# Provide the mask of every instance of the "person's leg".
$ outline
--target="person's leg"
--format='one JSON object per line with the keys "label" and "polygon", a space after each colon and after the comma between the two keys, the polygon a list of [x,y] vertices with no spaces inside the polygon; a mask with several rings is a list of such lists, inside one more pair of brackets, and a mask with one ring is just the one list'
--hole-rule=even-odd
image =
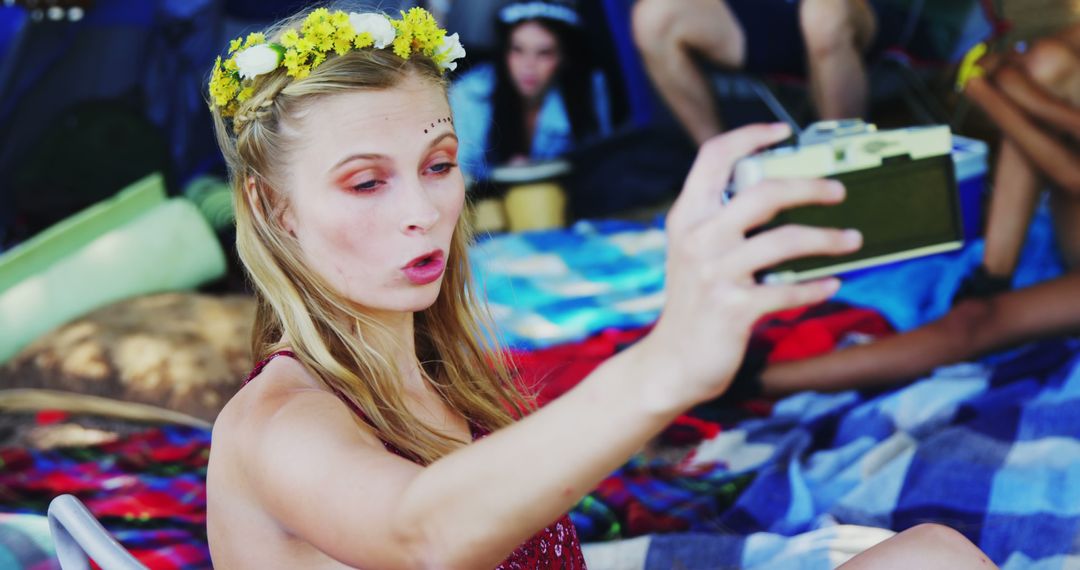
{"label": "person's leg", "polygon": [[1024,289],[1012,291],[989,298],[966,300],[940,319],[921,327],[865,345],[851,347],[818,357],[768,365],[761,374],[762,393],[769,397],[778,397],[805,390],[828,391],[881,387],[923,376],[939,366],[968,359],[990,351],[1041,338],[1080,331],[1080,272],[1071,274]]}
{"label": "person's leg", "polygon": [[821,119],[837,119],[863,117],[866,111],[868,87],[867,75],[862,55],[873,40],[877,26],[873,11],[865,0],[802,0],[800,6],[800,22],[806,46],[812,100]]}
{"label": "person's leg", "polygon": [[998,567],[985,554],[960,533],[946,526],[935,524],[922,524],[900,533],[886,540],[858,555],[839,567],[843,570],[907,570],[916,568],[922,570],[952,570],[975,569],[990,570]]}
{"label": "person's leg", "polygon": [[647,70],[654,84],[677,118],[694,140],[699,144],[722,132],[722,124],[713,94],[702,71],[695,60],[695,54],[721,67],[740,68],[745,60],[745,38],[742,30],[730,9],[722,0],[639,0],[634,6],[632,16],[633,34]]}
{"label": "person's leg", "polygon": [[1056,238],[1064,261],[1070,270],[1075,270],[1080,267],[1080,198],[1060,192],[1052,192],[1050,196],[1051,202],[1051,211],[1054,221]]}
{"label": "person's leg", "polygon": [[1071,104],[1073,108],[1080,107],[1080,26],[1077,26],[1076,38],[1062,37],[1051,37],[1036,41],[1021,59],[1027,72],[1038,85],[1057,97]]}
{"label": "person's leg", "polygon": [[1039,180],[1032,166],[1012,141],[1006,138],[1002,141],[999,151],[985,234],[985,246],[982,265],[991,276],[1010,279],[1015,270],[1040,193]]}
{"label": "person's leg", "polygon": [[[1080,100],[1080,59],[1065,41],[1054,37],[1035,42],[1027,53],[986,60],[982,63],[991,69],[994,83],[1001,93],[1029,115],[1041,121],[1048,130],[1061,130],[1080,137],[1080,110],[1075,106]],[[987,224],[984,260],[985,276],[976,275],[968,279],[1007,283],[1015,268],[1038,197],[1040,180],[1031,163],[1014,141],[1006,137],[999,151],[994,187]],[[1064,246],[1071,245],[1080,234],[1071,228],[1075,223],[1058,224]],[[1054,210],[1070,210],[1069,203],[1075,201],[1067,196],[1054,201],[1063,203]],[[965,283],[960,292],[977,289],[976,285]],[[1067,220],[1080,220],[1067,212],[1059,218]]]}

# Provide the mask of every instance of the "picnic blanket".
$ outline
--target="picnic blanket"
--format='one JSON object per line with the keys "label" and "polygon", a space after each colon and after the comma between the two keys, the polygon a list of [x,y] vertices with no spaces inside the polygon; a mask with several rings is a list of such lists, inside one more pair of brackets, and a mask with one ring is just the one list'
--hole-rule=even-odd
{"label": "picnic blanket", "polygon": [[[1080,415],[1080,340],[1066,340],[1030,346],[989,362],[955,365],[901,389],[876,395],[847,392],[829,395],[803,393],[778,402],[769,417],[747,420],[700,444],[690,462],[668,464],[631,460],[573,512],[574,521],[593,537],[632,537],[635,532],[678,529],[683,532],[648,535],[647,543],[636,543],[641,568],[830,568],[847,549],[854,528],[872,527],[899,530],[927,521],[943,522],[966,534],[1004,568],[1068,568],[1080,564],[1080,502],[1074,498],[1080,483]],[[0,450],[0,503],[5,511],[42,514],[51,496],[68,491],[80,497],[120,541],[151,568],[210,568],[205,539],[205,467],[210,432],[195,428],[165,427],[138,433],[101,446],[38,452],[16,449]],[[604,510],[621,496],[629,514],[606,518]],[[620,524],[615,533],[603,520]]]}
{"label": "picnic blanket", "polygon": [[[683,510],[691,532],[655,535],[633,547],[640,568],[831,568],[837,561],[830,546],[844,537],[840,525],[903,530],[924,522],[942,522],[962,532],[1005,569],[1060,569],[1080,566],[1080,502],[1075,498],[1080,486],[1080,417],[1074,412],[1080,403],[1080,341],[1073,339],[1033,345],[1001,357],[994,363],[969,363],[949,367],[901,389],[875,395],[846,392],[830,395],[803,393],[778,402],[769,418],[749,420],[699,445],[691,462],[705,472],[699,496],[715,495],[711,512],[699,506]],[[656,504],[676,496],[667,489],[637,489]],[[723,491],[754,477],[735,497]]]}
{"label": "picnic blanket", "polygon": [[[781,362],[821,355],[848,344],[867,341],[893,334],[893,328],[877,311],[832,301],[811,306],[792,309],[765,315],[754,327],[749,349],[768,362]],[[520,383],[537,397],[538,404],[544,405],[574,387],[604,361],[642,338],[651,330],[651,326],[627,329],[606,329],[582,341],[566,343],[547,348],[528,351],[512,351]]]}
{"label": "picnic blanket", "polygon": [[206,504],[205,477],[210,441],[209,429],[169,426],[140,432],[100,446],[66,448],[48,451],[33,451],[21,448],[0,449],[0,511],[44,515],[51,497],[68,492],[79,497],[110,532],[143,564],[155,570],[185,570],[208,569],[212,567],[206,542]]}
{"label": "picnic blanket", "polygon": [[568,229],[502,234],[480,241],[471,250],[475,277],[495,319],[501,341],[509,347],[521,350],[533,350],[585,339],[605,329],[626,329],[650,325],[657,319],[663,304],[664,265],[666,241],[660,222],[650,224],[618,221],[582,221]]}
{"label": "picnic blanket", "polygon": [[[653,324],[663,307],[666,245],[662,218],[648,223],[624,221],[582,221],[567,229],[493,235],[471,248],[475,276],[488,300],[502,341],[511,348],[529,351],[582,340],[608,329],[629,329]],[[879,311],[898,330],[907,330],[945,315],[960,281],[982,260],[983,242],[975,239],[959,251],[905,261],[845,275],[837,300]],[[1050,215],[1044,203],[1035,214],[1015,276],[1015,286],[1023,287],[1060,275],[1063,269],[1054,240]]]}

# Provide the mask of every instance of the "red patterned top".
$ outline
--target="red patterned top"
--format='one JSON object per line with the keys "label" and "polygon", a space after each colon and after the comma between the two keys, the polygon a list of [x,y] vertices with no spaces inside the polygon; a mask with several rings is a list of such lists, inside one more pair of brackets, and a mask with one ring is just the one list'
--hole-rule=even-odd
{"label": "red patterned top", "polygon": [[[495,568],[495,570],[546,570],[550,569],[581,570],[587,569],[576,530],[568,515],[563,516],[518,547],[510,556]],[[277,356],[296,357],[291,351],[280,351],[274,353],[257,363],[243,384],[245,385],[257,376],[271,359]],[[474,440],[484,437],[489,433],[469,422]],[[411,461],[408,455],[386,442],[382,443],[388,451]],[[343,401],[362,419],[366,419],[363,413],[353,405],[351,401],[342,397]]]}

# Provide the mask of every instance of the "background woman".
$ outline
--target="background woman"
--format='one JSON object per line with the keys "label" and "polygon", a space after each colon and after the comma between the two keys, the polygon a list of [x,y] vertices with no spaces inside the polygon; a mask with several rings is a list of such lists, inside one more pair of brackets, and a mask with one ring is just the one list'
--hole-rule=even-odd
{"label": "background woman", "polygon": [[466,174],[477,180],[487,180],[491,168],[503,164],[558,158],[585,141],[610,134],[612,126],[609,96],[604,75],[591,67],[583,39],[582,19],[571,2],[533,0],[508,3],[497,14],[498,49],[494,62],[477,65],[454,83],[450,90],[450,100],[460,139],[460,162]]}

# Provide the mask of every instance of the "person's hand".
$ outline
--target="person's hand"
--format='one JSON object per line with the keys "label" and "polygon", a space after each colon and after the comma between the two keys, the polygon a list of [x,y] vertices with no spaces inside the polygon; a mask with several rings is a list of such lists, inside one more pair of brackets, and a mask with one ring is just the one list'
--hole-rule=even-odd
{"label": "person's hand", "polygon": [[753,325],[765,313],[823,301],[835,293],[840,284],[835,278],[800,284],[755,284],[754,273],[787,260],[812,255],[836,255],[854,252],[861,246],[861,235],[856,232],[789,225],[746,237],[747,232],[770,221],[781,210],[800,205],[837,203],[844,198],[844,189],[838,182],[822,180],[768,180],[739,192],[726,206],[721,201],[736,160],[790,136],[787,125],[757,125],[742,128],[708,141],[702,147],[680,195],[667,217],[668,246],[665,308],[654,330],[642,342],[642,350],[661,364],[655,369],[673,372],[655,380],[663,387],[663,396],[673,406],[688,407],[724,393],[740,363]]}

